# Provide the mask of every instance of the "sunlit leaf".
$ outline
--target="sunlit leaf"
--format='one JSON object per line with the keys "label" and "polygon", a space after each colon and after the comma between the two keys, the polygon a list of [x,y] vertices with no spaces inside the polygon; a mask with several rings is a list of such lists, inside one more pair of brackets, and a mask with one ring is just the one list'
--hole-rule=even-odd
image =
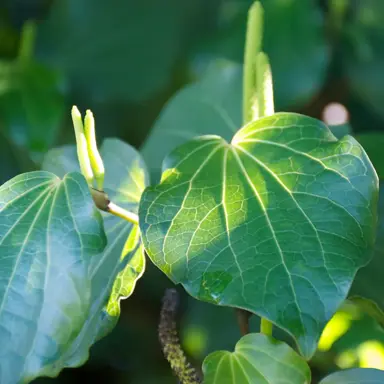
{"label": "sunlit leaf", "polygon": [[83,177],[77,173],[69,173],[61,180],[52,173],[39,171],[20,175],[0,186],[0,342],[2,346],[0,356],[0,382],[6,384],[30,381],[37,376],[46,375],[55,376],[65,364],[62,359],[76,339],[88,317],[92,301],[92,284],[89,278],[90,268],[105,246],[105,236],[103,231],[101,217],[93,208],[93,202],[87,185]]}
{"label": "sunlit leaf", "polygon": [[334,373],[325,378],[326,379],[321,380],[320,384],[382,384],[384,381],[384,371],[379,370],[375,369],[367,369],[357,368],[355,369],[351,369]]}
{"label": "sunlit leaf", "polygon": [[248,334],[241,339],[237,344],[234,352],[222,351],[214,352],[205,358],[203,365],[204,379],[204,384],[259,384],[274,383],[309,384],[311,379],[311,374],[308,364],[294,350],[284,343],[262,334]]}
{"label": "sunlit leaf", "polygon": [[[108,243],[104,251],[98,255],[90,266],[90,276],[92,283],[92,305],[86,322],[71,349],[66,355],[68,366],[76,366],[87,360],[89,347],[98,339],[108,333],[116,323],[120,310],[119,301],[132,293],[137,280],[142,276],[145,266],[145,259],[137,228],[131,224],[109,214],[103,213],[104,222]],[[148,182],[148,177],[145,165],[139,154],[132,147],[117,139],[106,139],[103,144],[100,151],[105,165],[106,175],[104,184],[105,190],[113,202],[133,212],[137,212],[141,194]],[[75,147],[67,146],[49,152],[43,164],[44,168],[60,174],[79,168],[77,160]]]}
{"label": "sunlit leaf", "polygon": [[237,133],[230,144],[216,136],[205,136],[190,141],[179,147],[165,160],[161,184],[145,189],[140,205],[140,224],[145,248],[154,263],[176,283],[181,283],[191,295],[199,299],[221,305],[244,308],[268,319],[294,336],[303,354],[308,358],[312,355],[324,326],[346,297],[357,270],[368,262],[375,237],[376,212],[378,183],[374,170],[362,148],[354,139],[348,136],[338,141],[324,124],[317,120],[297,114],[280,113],[249,124]]}

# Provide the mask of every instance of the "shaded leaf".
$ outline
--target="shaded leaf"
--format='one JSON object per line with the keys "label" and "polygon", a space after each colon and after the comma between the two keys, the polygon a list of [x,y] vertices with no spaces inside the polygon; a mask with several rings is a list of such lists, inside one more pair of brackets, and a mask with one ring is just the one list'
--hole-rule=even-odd
{"label": "shaded leaf", "polygon": [[12,179],[0,187],[0,260],[1,267],[0,294],[0,340],[2,345],[0,363],[0,383],[13,384],[17,382],[28,382],[40,375],[56,376],[62,367],[62,359],[78,335],[87,319],[92,301],[92,286],[89,276],[89,269],[106,244],[100,215],[93,210],[93,202],[87,185],[83,177],[77,173],[68,174],[61,180],[56,176],[48,172],[38,171],[20,175]]}
{"label": "shaded leaf", "polygon": [[16,145],[28,149],[37,161],[41,161],[41,156],[53,143],[57,135],[64,110],[64,101],[61,89],[61,79],[55,71],[36,62],[15,62],[13,63],[0,63],[0,99],[0,108],[7,135]]}
{"label": "shaded leaf", "polygon": [[377,194],[378,184],[375,172],[365,153],[356,141],[348,135],[338,142],[324,124],[317,120],[297,114],[280,113],[248,124],[235,135],[230,144],[218,136],[205,136],[190,141],[176,149],[165,159],[161,184],[145,189],[140,205],[140,225],[145,248],[153,262],[176,283],[181,283],[192,296],[215,304],[243,308],[265,317],[294,336],[303,354],[308,358],[312,355],[324,326],[346,297],[357,270],[368,262],[375,235]]}
{"label": "shaded leaf", "polygon": [[[384,139],[384,134],[375,132],[370,132],[366,133],[362,133],[355,135],[356,140],[359,142],[367,153],[370,159],[373,164],[378,175],[379,179],[384,179],[384,161],[383,157]],[[384,207],[383,209],[383,216],[384,214]]]}
{"label": "shaded leaf", "polygon": [[308,364],[294,350],[284,343],[262,334],[248,334],[241,339],[237,344],[233,353],[226,351],[220,351],[214,352],[206,357],[203,364],[204,380],[204,384],[259,384],[274,383],[309,384],[311,379],[311,374]]}
{"label": "shaded leaf", "polygon": [[384,381],[384,372],[376,369],[360,368],[355,369],[351,369],[334,373],[325,378],[326,379],[321,380],[320,384],[382,384]]}
{"label": "shaded leaf", "polygon": [[214,134],[230,139],[241,125],[242,117],[242,66],[224,61],[213,65],[203,78],[195,84],[190,85],[180,91],[170,101],[162,111],[142,149],[143,155],[151,171],[158,177],[164,157],[177,146],[199,135]]}
{"label": "shaded leaf", "polygon": [[354,300],[364,310],[372,316],[376,318],[381,324],[384,324],[384,315],[382,311],[384,310],[384,287],[383,283],[384,265],[384,191],[383,184],[380,182],[380,188],[378,212],[379,224],[378,222],[376,241],[372,259],[368,265],[358,271],[349,294],[350,298]]}
{"label": "shaded leaf", "polygon": [[113,5],[105,1],[84,0],[80,2],[76,0],[58,0],[53,3],[49,17],[39,27],[38,53],[40,58],[45,62],[59,69],[69,78],[72,89],[85,93],[98,100],[112,99],[134,101],[147,99],[169,82],[173,68],[180,53],[188,25],[188,18],[194,14],[199,3],[194,2],[188,3],[175,0],[137,2],[133,0],[115,0]]}
{"label": "shaded leaf", "polygon": [[[120,313],[120,300],[129,296],[133,292],[136,282],[143,274],[145,267],[145,258],[137,227],[110,214],[102,213],[108,242],[107,247],[94,261],[90,267],[90,276],[92,283],[92,305],[87,319],[80,334],[75,341],[70,351],[66,354],[67,366],[78,366],[87,359],[89,346],[109,332],[114,327]],[[139,154],[129,145],[117,139],[105,139],[100,151],[105,167],[105,189],[112,201],[124,208],[137,213],[139,201],[143,190],[148,183],[148,177],[145,165]],[[75,146],[66,146],[50,151],[43,162],[43,167],[59,174],[75,169],[79,169]]]}
{"label": "shaded leaf", "polygon": [[384,79],[382,75],[382,69],[384,65],[384,54],[381,48],[384,42],[384,35],[382,26],[384,22],[384,6],[383,2],[375,0],[367,0],[363,2],[357,2],[353,4],[353,8],[352,17],[348,18],[349,22],[342,28],[344,47],[344,65],[351,89],[359,98],[364,104],[383,117],[384,111],[382,100],[384,95]]}

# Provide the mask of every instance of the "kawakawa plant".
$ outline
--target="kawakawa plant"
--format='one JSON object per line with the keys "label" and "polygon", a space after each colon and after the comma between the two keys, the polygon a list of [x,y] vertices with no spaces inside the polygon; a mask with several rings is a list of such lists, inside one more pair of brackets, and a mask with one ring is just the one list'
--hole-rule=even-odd
{"label": "kawakawa plant", "polygon": [[[176,284],[181,284],[191,296],[213,304],[237,308],[243,314],[251,313],[262,317],[260,333],[245,334],[238,342],[234,352],[218,351],[206,357],[202,369],[204,383],[310,383],[311,375],[307,362],[315,351],[322,330],[346,298],[357,271],[369,262],[377,220],[378,180],[374,169],[363,148],[350,136],[337,140],[326,125],[315,119],[296,113],[274,113],[272,78],[267,56],[262,51],[262,9],[257,1],[249,11],[243,75],[243,126],[235,132],[230,143],[219,136],[199,136],[174,149],[165,159],[160,184],[150,185],[146,166],[139,153],[119,140],[107,139],[97,151],[93,114],[88,111],[83,125],[80,113],[74,107],[72,114],[76,135],[78,164],[74,147],[65,147],[48,153],[41,171],[21,174],[0,187],[0,382],[4,384],[27,383],[39,376],[55,376],[65,367],[75,367],[85,363],[91,345],[110,331],[118,319],[120,298],[129,296],[145,268],[145,255]],[[166,356],[183,383],[194,383],[200,380],[179,348],[174,326],[167,330],[167,321],[172,322],[173,303],[167,295],[164,305],[160,334]],[[384,372],[367,369],[336,372],[321,383],[346,383],[351,376],[358,382],[384,382]],[[272,326],[281,327],[295,339],[298,351],[272,337]],[[221,110],[222,119],[227,119],[226,110]]]}

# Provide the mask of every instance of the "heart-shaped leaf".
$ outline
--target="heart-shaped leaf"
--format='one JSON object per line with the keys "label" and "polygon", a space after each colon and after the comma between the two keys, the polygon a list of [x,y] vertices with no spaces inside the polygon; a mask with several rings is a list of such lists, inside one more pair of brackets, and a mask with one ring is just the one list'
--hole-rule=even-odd
{"label": "heart-shaped leaf", "polygon": [[93,288],[89,276],[89,269],[105,246],[105,235],[103,231],[101,216],[93,208],[94,204],[87,185],[83,177],[77,173],[68,174],[61,180],[53,174],[47,172],[39,171],[20,175],[12,179],[0,187],[0,340],[2,346],[0,356],[0,383],[11,384],[18,382],[27,383],[37,376],[46,375],[54,376],[60,371],[62,364],[61,358],[76,339],[84,324],[88,319]]}
{"label": "heart-shaped leaf", "polygon": [[263,384],[272,383],[309,384],[311,379],[311,373],[308,365],[297,353],[286,344],[269,337],[262,334],[248,334],[241,339],[237,344],[233,353],[226,351],[218,351],[211,354],[206,357],[203,364],[204,380],[204,384]]}
{"label": "heart-shaped leaf", "polygon": [[229,140],[241,125],[242,117],[242,71],[240,65],[224,61],[213,66],[200,81],[181,90],[167,105],[162,111],[142,149],[143,155],[151,171],[155,176],[159,175],[163,158],[177,146],[199,135],[214,134],[219,135]]}
{"label": "heart-shaped leaf", "polygon": [[374,369],[369,369],[357,368],[355,369],[351,369],[334,373],[325,378],[326,379],[321,380],[320,384],[382,384],[384,381],[384,373],[382,370]]}
{"label": "heart-shaped leaf", "polygon": [[[138,227],[109,214],[103,212],[104,225],[108,242],[107,246],[90,267],[90,277],[92,284],[92,304],[86,321],[81,332],[66,355],[66,366],[78,366],[88,358],[89,347],[96,341],[110,331],[116,323],[120,310],[119,301],[132,293],[137,280],[142,276],[145,268],[145,258],[139,235]],[[127,144],[117,139],[105,139],[100,151],[105,167],[105,189],[112,201],[124,208],[137,213],[141,194],[148,182],[148,177],[145,164],[136,150]],[[60,174],[79,168],[75,146],[67,146],[49,151],[42,166],[46,169]]]}
{"label": "heart-shaped leaf", "polygon": [[368,262],[375,235],[378,180],[374,170],[362,147],[348,135],[338,142],[324,124],[317,120],[297,114],[280,113],[248,124],[235,135],[230,144],[218,136],[207,136],[195,139],[177,148],[165,161],[161,184],[145,189],[140,204],[140,225],[145,248],[154,263],[176,283],[181,283],[191,295],[199,299],[222,305],[244,308],[270,320],[293,335],[304,355],[309,358],[316,349],[317,341],[325,325],[345,298],[357,270]]}

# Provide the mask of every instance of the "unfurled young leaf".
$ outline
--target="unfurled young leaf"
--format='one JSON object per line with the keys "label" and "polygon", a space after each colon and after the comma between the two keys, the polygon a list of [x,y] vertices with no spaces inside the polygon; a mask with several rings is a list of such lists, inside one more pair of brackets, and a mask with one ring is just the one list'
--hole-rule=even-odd
{"label": "unfurled young leaf", "polygon": [[281,383],[300,384],[309,384],[311,379],[310,369],[305,360],[286,344],[264,335],[260,334],[248,334],[241,339],[237,344],[234,352],[222,351],[214,352],[206,357],[203,364],[204,380],[204,384],[263,384],[272,383],[277,384]]}
{"label": "unfurled young leaf", "polygon": [[308,358],[313,354],[323,328],[346,297],[357,270],[368,262],[375,237],[378,184],[376,173],[361,146],[352,138],[347,136],[338,141],[324,124],[317,120],[297,114],[279,113],[250,123],[238,131],[230,143],[217,136],[206,136],[192,140],[174,150],[164,161],[161,184],[146,189],[140,203],[140,225],[145,248],[153,262],[176,283],[181,283],[192,296],[215,304],[243,308],[268,319],[294,336],[303,355]]}

